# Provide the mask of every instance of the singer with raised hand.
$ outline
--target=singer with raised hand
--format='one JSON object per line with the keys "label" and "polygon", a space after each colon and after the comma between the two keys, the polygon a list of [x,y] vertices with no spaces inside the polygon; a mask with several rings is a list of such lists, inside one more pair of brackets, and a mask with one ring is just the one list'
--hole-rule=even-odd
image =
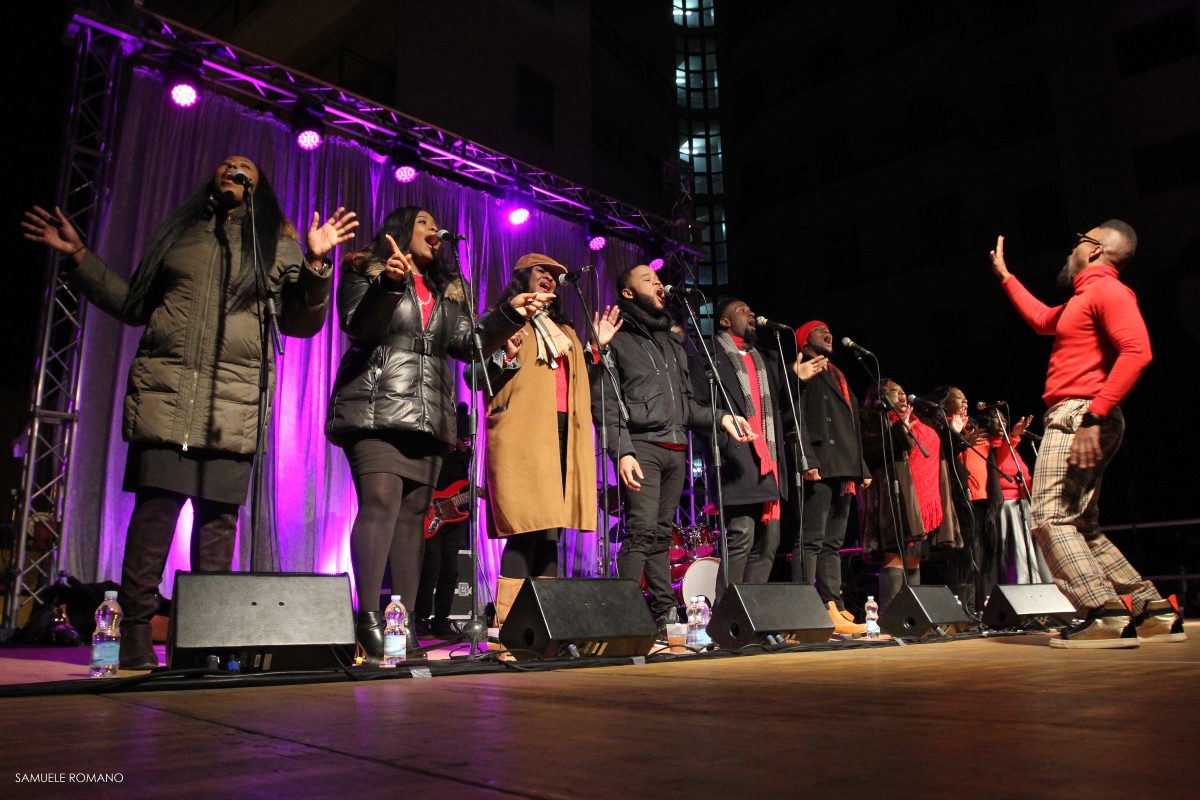
{"label": "singer with raised hand", "polygon": [[[665,637],[664,626],[676,618],[675,600],[671,584],[669,553],[673,524],[689,467],[686,455],[688,430],[708,431],[712,426],[714,411],[696,402],[683,345],[683,332],[665,305],[666,293],[656,272],[643,264],[624,271],[616,277],[621,326],[601,353],[616,373],[629,415],[628,423],[622,420],[619,405],[611,390],[602,395],[598,383],[606,373],[596,369],[592,378],[593,419],[601,419],[600,402],[605,402],[609,453],[628,492],[625,537],[617,560],[618,576],[625,578],[644,578],[652,597],[652,610],[660,624],[660,635]],[[756,438],[744,419],[739,420],[743,432],[739,434],[732,415],[723,413],[719,425],[735,440],[745,444]]]}
{"label": "singer with raised hand", "polygon": [[[202,572],[231,570],[239,506],[246,503],[259,430],[258,382],[265,331],[262,318],[267,293],[282,293],[278,329],[288,336],[311,337],[323,327],[333,275],[327,254],[354,235],[355,214],[339,209],[323,224],[315,211],[307,233],[307,254],[302,253],[295,228],[284,216],[266,174],[248,158],[236,155],[221,162],[201,188],[167,217],[151,238],[148,248],[128,283],[87,246],[59,208],[52,214],[36,205],[22,223],[25,238],[41,242],[65,255],[63,277],[99,308],[128,325],[146,326],[132,364],[124,404],[122,436],[129,445],[123,489],[136,495],[125,543],[119,601],[123,611],[121,669],[152,669],[158,666],[149,623],[159,607],[155,596],[184,502],[192,500],[191,568]],[[254,189],[259,264],[265,269],[269,286],[263,286],[254,267],[254,241],[247,212],[247,183]],[[274,361],[269,359],[269,385],[273,387]]]}
{"label": "singer with raised hand", "polygon": [[[794,441],[794,420],[786,399],[784,369],[776,352],[758,349],[758,321],[746,302],[732,297],[716,308],[718,329],[713,357],[721,383],[738,389],[729,391],[730,411],[747,420],[757,438],[746,444],[721,433],[715,449],[722,460],[721,480],[728,544],[729,583],[767,583],[780,538],[781,501],[787,502],[789,468],[785,440]],[[709,405],[710,397],[706,360],[693,355],[689,368],[696,398],[702,405]],[[703,437],[710,464],[714,450],[710,434]],[[725,590],[724,581],[717,582],[715,603],[719,603]],[[717,404],[723,406],[723,398],[718,394]]]}
{"label": "singer with raised hand", "polygon": [[[361,655],[372,660],[383,656],[383,616],[379,606],[384,569],[390,562],[392,589],[410,609],[414,606],[423,556],[423,521],[444,456],[456,442],[454,380],[447,356],[466,362],[474,355],[473,334],[476,327],[467,310],[466,287],[446,263],[442,240],[432,213],[412,205],[389,212],[369,246],[344,258],[337,294],[339,324],[352,340],[340,363],[329,404],[325,430],[330,441],[345,450],[358,497],[358,512],[350,533],[350,550],[358,603],[356,635]],[[545,293],[522,292],[483,317],[478,326],[485,356],[495,352],[553,297]],[[409,625],[409,652],[418,648],[413,625]]]}
{"label": "singer with raised hand", "polygon": [[863,455],[861,422],[858,411],[858,399],[849,386],[845,376],[831,361],[834,338],[827,323],[812,319],[795,332],[799,355],[792,368],[800,379],[799,405],[805,433],[804,448],[808,468],[803,473],[803,519],[801,535],[793,545],[792,578],[796,583],[814,583],[839,635],[852,636],[865,633],[866,627],[854,621],[854,614],[846,608],[842,593],[841,554],[851,505],[858,490],[870,486],[872,479]]}
{"label": "singer with raised hand", "polygon": [[[1139,642],[1184,641],[1182,618],[1170,601],[1162,599],[1152,583],[1142,578],[1115,546],[1098,529],[1099,492],[1104,470],[1121,444],[1125,425],[1119,403],[1132,389],[1152,358],[1148,333],[1133,292],[1118,279],[1136,252],[1137,236],[1130,225],[1115,218],[1079,235],[1059,275],[1059,285],[1074,292],[1066,304],[1050,308],[1034,298],[1007,269],[1002,235],[991,254],[992,268],[1017,311],[1038,334],[1054,337],[1043,398],[1049,408],[1044,417],[1045,434],[1033,478],[1031,506],[1035,535],[1057,584],[1073,603],[1084,621],[1064,629],[1050,644],[1062,648],[1115,648],[1137,646]],[[1131,596],[1131,608],[1127,609],[1120,597]]]}
{"label": "singer with raised hand", "polygon": [[[546,255],[531,252],[518,260],[510,280],[494,307],[499,307],[522,293],[534,293],[547,303],[486,362],[493,394],[488,400],[486,464],[489,509],[488,536],[505,540],[495,598],[497,626],[502,626],[509,610],[526,578],[558,576],[558,543],[563,527],[592,532],[596,529],[596,474],[588,359],[556,292],[561,280],[569,274],[564,266]],[[600,346],[606,346],[621,325],[615,308],[594,317]]]}

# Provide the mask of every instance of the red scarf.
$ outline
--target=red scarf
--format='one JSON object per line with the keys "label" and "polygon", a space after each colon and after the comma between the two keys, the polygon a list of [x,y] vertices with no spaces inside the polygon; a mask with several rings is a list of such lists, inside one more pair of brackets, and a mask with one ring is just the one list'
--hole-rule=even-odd
{"label": "red scarf", "polygon": [[[743,349],[745,340],[731,334],[731,339],[741,354],[747,373],[748,383],[752,390],[751,397],[755,413],[748,421],[751,431],[758,436],[752,443],[754,451],[758,457],[760,468],[760,475],[773,475],[777,486],[779,485],[778,465],[772,459],[766,440],[764,431],[762,405],[757,372],[753,357]],[[764,503],[762,517],[764,524],[780,518],[780,504],[778,499]]]}
{"label": "red scarf", "polygon": [[936,430],[920,421],[917,417],[913,416],[909,418],[909,424],[915,438],[929,453],[928,457],[924,456],[917,444],[910,450],[908,460],[925,532],[931,532],[939,527],[943,519],[940,482],[940,437]]}
{"label": "red scarf", "polygon": [[[854,405],[851,399],[849,388],[844,373],[835,366],[828,360],[825,370],[829,372],[852,414],[854,413]],[[796,333],[796,342],[798,351],[802,352],[807,343],[812,329],[819,325],[823,325],[828,328],[826,324],[819,320],[811,320],[803,325]],[[855,480],[845,480],[842,485],[842,494],[849,495],[856,494]]]}

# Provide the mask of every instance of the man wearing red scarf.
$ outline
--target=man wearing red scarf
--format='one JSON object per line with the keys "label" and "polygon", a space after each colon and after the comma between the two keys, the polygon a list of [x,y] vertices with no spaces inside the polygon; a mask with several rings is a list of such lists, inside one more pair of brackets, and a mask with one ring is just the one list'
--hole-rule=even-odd
{"label": "man wearing red scarf", "polygon": [[795,542],[792,563],[793,582],[814,583],[835,625],[835,633],[849,635],[865,633],[865,625],[855,623],[853,614],[846,609],[842,596],[841,561],[840,550],[844,541],[850,507],[858,486],[867,487],[872,480],[863,456],[858,400],[849,387],[844,374],[828,360],[832,353],[833,338],[828,326],[819,320],[811,320],[796,331],[796,343],[802,359],[796,367],[816,368],[812,378],[801,377],[799,408],[805,433],[803,445],[808,468],[804,473],[802,539]]}
{"label": "man wearing red scarf", "polygon": [[[722,459],[722,490],[729,550],[727,558],[731,583],[767,583],[779,543],[780,501],[788,498],[784,417],[791,423],[783,381],[785,373],[777,354],[756,348],[757,334],[756,318],[747,304],[735,298],[725,301],[717,310],[718,331],[712,357],[732,405],[731,412],[744,418],[758,438],[744,444],[722,434],[717,446]],[[706,364],[693,358],[690,370],[696,399],[703,404],[711,403]],[[723,594],[724,584],[718,580],[717,602]],[[718,388],[717,404],[724,404]]]}
{"label": "man wearing red scarf", "polygon": [[1080,236],[1060,275],[1060,283],[1074,292],[1066,304],[1051,308],[1036,300],[1006,268],[1003,236],[991,254],[994,271],[1017,310],[1037,333],[1054,337],[1044,395],[1047,407],[1043,445],[1034,471],[1031,502],[1034,532],[1056,583],[1085,619],[1065,629],[1050,645],[1065,648],[1107,648],[1136,647],[1141,642],[1183,641],[1187,637],[1177,608],[1143,578],[1099,529],[1098,497],[1104,470],[1120,445],[1125,425],[1119,404],[1151,361],[1150,339],[1133,293],[1117,276],[1136,251],[1137,237],[1131,226],[1119,220],[1110,220]]}

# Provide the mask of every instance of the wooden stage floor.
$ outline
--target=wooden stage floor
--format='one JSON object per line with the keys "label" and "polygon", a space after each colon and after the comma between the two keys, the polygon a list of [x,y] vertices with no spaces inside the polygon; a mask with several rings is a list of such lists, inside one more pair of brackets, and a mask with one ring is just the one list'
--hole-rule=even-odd
{"label": "wooden stage floor", "polygon": [[[1192,623],[1189,642],[1111,651],[1053,651],[1042,635],[834,652],[785,654],[589,669],[331,684],[0,700],[0,797],[341,798],[345,797],[460,798],[924,797],[1195,798],[1200,784],[1200,626]],[[18,773],[122,773],[121,785],[15,784]]]}

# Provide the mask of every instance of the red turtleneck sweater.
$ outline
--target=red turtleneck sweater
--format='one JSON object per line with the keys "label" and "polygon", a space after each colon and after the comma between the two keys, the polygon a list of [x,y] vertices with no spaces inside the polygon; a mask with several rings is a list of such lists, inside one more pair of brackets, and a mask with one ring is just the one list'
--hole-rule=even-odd
{"label": "red turtleneck sweater", "polygon": [[1152,357],[1148,333],[1138,308],[1135,293],[1118,280],[1118,271],[1112,266],[1097,264],[1084,269],[1074,280],[1075,295],[1064,305],[1051,308],[1043,304],[1030,294],[1015,277],[1011,275],[1001,283],[1018,311],[1037,333],[1055,337],[1043,397],[1048,407],[1068,399],[1092,399],[1089,411],[1103,418],[1130,392]]}

